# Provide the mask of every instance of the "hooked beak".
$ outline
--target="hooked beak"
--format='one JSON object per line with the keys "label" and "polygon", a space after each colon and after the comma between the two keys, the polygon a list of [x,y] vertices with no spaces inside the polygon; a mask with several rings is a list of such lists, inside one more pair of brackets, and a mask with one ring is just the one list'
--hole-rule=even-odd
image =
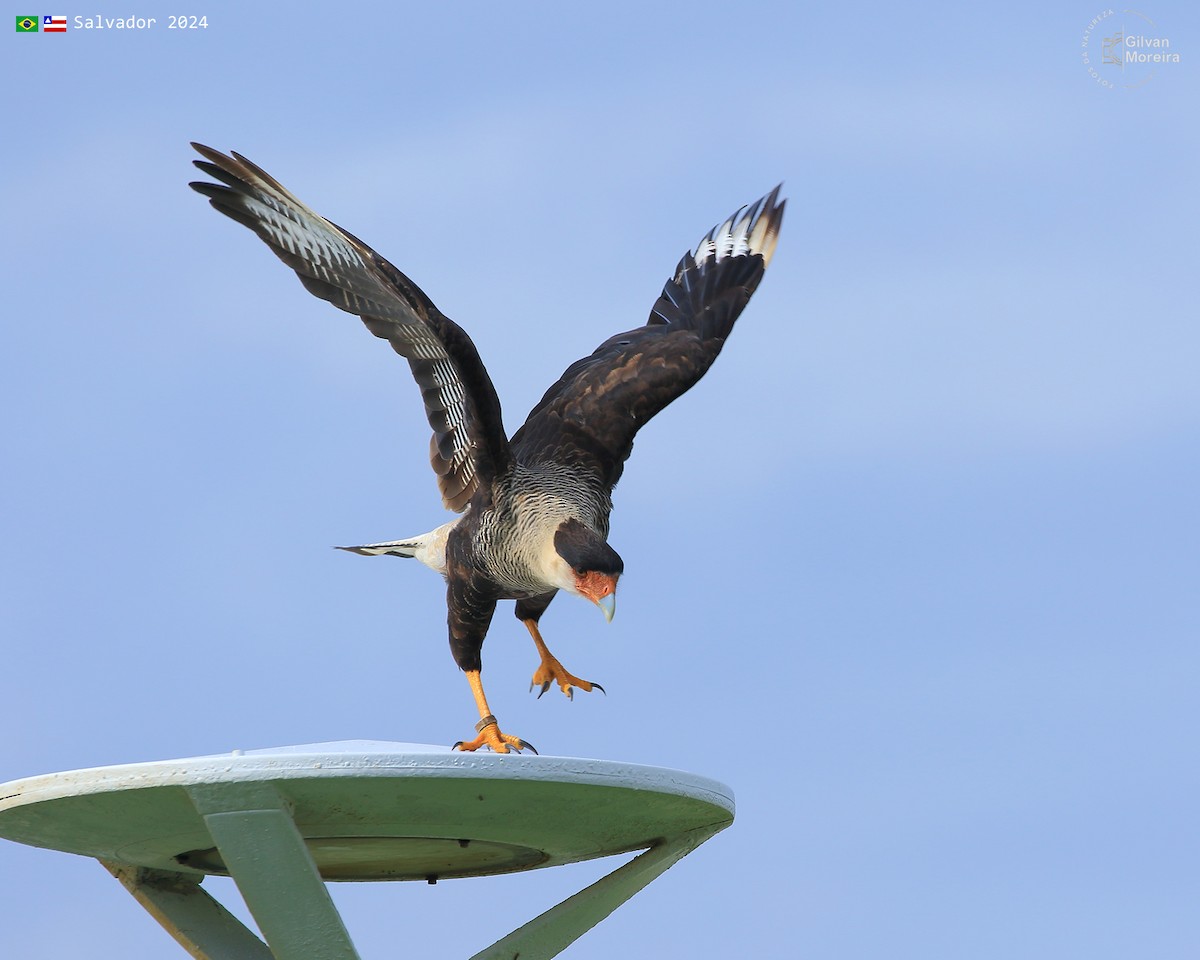
{"label": "hooked beak", "polygon": [[606,622],[611,622],[615,613],[615,592],[613,592],[601,597],[595,601],[597,605],[605,616]]}
{"label": "hooked beak", "polygon": [[611,622],[615,612],[615,596],[618,574],[608,574],[595,571],[590,571],[583,574],[577,574],[574,593],[596,604],[604,615],[607,622]]}

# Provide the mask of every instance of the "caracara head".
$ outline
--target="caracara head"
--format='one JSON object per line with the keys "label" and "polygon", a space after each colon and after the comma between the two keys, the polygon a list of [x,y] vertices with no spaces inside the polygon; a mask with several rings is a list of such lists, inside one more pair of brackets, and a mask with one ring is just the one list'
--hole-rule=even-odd
{"label": "caracara head", "polygon": [[561,588],[584,597],[597,605],[610,623],[615,612],[615,595],[618,579],[623,571],[623,561],[601,536],[577,520],[571,518],[560,525],[554,536],[554,550],[566,567],[559,584]]}

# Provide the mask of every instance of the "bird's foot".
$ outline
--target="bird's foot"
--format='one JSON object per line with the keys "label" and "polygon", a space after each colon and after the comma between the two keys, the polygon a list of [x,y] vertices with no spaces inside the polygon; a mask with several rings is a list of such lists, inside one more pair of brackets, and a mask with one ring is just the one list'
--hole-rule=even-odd
{"label": "bird's foot", "polygon": [[585,692],[591,692],[594,688],[605,694],[604,688],[600,684],[580,679],[569,673],[555,657],[547,652],[543,655],[541,664],[532,677],[530,688],[531,692],[535,686],[540,686],[539,700],[555,681],[568,699],[573,699],[573,688],[577,687]]}
{"label": "bird's foot", "polygon": [[468,742],[460,741],[455,743],[452,749],[467,752],[472,752],[484,746],[489,747],[493,752],[500,753],[518,752],[528,750],[535,754],[539,753],[532,745],[520,738],[502,733],[494,716],[489,714],[475,725],[479,736]]}

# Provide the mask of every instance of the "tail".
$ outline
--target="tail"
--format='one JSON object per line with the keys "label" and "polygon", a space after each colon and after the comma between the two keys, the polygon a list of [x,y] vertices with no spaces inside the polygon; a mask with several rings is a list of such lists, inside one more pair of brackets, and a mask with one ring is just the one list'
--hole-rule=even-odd
{"label": "tail", "polygon": [[366,556],[375,556],[386,555],[410,558],[415,557],[423,542],[419,537],[413,539],[354,546],[338,546],[334,548]]}
{"label": "tail", "polygon": [[335,548],[366,556],[375,556],[386,555],[417,559],[423,564],[440,573],[445,574],[446,568],[446,544],[449,533],[463,517],[459,517],[430,532],[401,540],[354,546],[345,546]]}

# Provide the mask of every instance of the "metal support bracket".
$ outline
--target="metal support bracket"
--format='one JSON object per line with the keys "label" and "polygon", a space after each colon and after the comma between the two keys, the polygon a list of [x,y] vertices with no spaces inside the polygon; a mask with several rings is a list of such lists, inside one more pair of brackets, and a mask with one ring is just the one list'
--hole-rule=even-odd
{"label": "metal support bracket", "polygon": [[710,830],[700,830],[660,843],[473,956],[471,960],[546,960],[554,957],[699,845],[723,828],[723,824]]}
{"label": "metal support bracket", "polygon": [[[101,862],[168,933],[196,960],[358,960],[358,955],[292,819],[281,802],[272,809],[228,810],[227,796],[211,808],[207,798],[194,796],[233,878],[268,943],[264,943],[204,890],[192,875]],[[661,842],[473,956],[471,960],[550,960],[724,826],[720,824]],[[299,875],[307,877],[303,885],[296,883]]]}

